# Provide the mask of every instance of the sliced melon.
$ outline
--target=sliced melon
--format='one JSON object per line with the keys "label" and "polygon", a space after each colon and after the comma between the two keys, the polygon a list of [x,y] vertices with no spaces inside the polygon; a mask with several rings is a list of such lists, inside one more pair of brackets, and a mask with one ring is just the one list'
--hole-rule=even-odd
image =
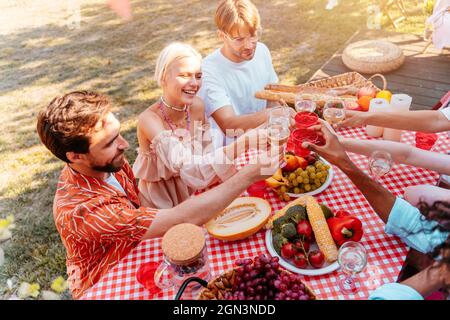
{"label": "sliced melon", "polygon": [[246,238],[252,235],[261,229],[265,225],[271,214],[272,209],[269,203],[263,199],[255,197],[241,197],[234,200],[227,208],[214,218],[209,221],[205,224],[206,229],[213,237],[221,240],[230,241],[238,240]]}

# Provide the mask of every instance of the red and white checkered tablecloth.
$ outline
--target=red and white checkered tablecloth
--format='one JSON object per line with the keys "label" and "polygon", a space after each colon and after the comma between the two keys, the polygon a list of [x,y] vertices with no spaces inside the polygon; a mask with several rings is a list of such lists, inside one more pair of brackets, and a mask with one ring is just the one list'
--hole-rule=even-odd
{"label": "red and white checkered tablecloth", "polygon": [[[335,175],[332,184],[323,192],[316,196],[319,202],[327,205],[334,209],[346,209],[357,215],[362,221],[364,228],[364,236],[361,242],[368,251],[368,266],[359,276],[359,291],[354,295],[344,295],[340,292],[337,282],[340,275],[339,270],[326,275],[304,277],[305,283],[312,289],[319,299],[366,299],[371,291],[385,283],[395,282],[407,253],[407,248],[398,238],[385,234],[383,222],[376,214],[356,187],[338,168],[334,167]],[[173,299],[176,293],[174,289],[166,289],[153,297],[136,279],[136,272],[141,264],[152,261],[157,262],[162,262],[161,239],[144,240],[115,266],[95,285],[86,292],[81,299]],[[233,263],[237,258],[253,257],[262,253],[268,254],[265,243],[265,231],[261,230],[254,235],[241,241],[225,242],[207,236],[207,243],[208,253],[212,275],[218,275],[233,267]],[[405,165],[395,164],[390,173],[381,179],[382,184],[394,194],[398,196],[402,195],[406,187],[423,184],[435,184],[438,176],[435,172]],[[340,129],[337,133],[347,138],[374,139],[367,136],[363,128]],[[445,133],[441,133],[432,151],[447,153],[450,149],[450,140]],[[279,200],[274,193],[270,192],[269,200],[275,213],[287,203]],[[361,168],[367,172],[367,157],[358,155],[350,154],[351,159]],[[403,135],[402,142],[415,145],[415,132],[408,132]]]}

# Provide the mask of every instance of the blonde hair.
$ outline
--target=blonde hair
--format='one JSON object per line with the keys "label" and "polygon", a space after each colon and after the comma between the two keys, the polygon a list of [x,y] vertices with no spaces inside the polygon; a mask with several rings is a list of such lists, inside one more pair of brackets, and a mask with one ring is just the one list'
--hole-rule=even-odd
{"label": "blonde hair", "polygon": [[160,53],[156,63],[154,78],[160,87],[162,81],[165,77],[170,64],[177,60],[188,57],[192,57],[196,58],[201,62],[202,58],[201,54],[195,49],[191,46],[187,44],[178,42],[174,42],[165,47]]}
{"label": "blonde hair", "polygon": [[215,17],[215,22],[219,30],[224,32],[230,34],[242,27],[247,27],[252,34],[260,27],[260,15],[255,5],[250,0],[222,0],[217,7]]}

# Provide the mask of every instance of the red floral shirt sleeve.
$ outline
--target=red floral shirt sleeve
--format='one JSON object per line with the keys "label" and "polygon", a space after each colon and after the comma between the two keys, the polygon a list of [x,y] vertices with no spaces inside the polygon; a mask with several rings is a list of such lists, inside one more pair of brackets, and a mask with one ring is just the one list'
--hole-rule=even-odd
{"label": "red floral shirt sleeve", "polygon": [[158,210],[144,207],[135,208],[130,205],[119,197],[110,197],[100,199],[96,198],[86,201],[75,206],[71,214],[66,213],[64,221],[65,226],[60,226],[78,237],[82,237],[85,240],[99,241],[103,242],[110,241],[140,241],[150,226]]}

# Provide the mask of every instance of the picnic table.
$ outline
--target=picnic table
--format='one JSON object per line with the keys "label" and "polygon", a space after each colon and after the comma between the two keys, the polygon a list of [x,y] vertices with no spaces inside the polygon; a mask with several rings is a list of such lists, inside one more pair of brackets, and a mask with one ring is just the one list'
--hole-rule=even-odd
{"label": "picnic table", "polygon": [[[319,202],[325,204],[334,210],[341,209],[348,210],[359,217],[363,223],[364,233],[361,243],[366,249],[368,254],[368,263],[366,269],[358,275],[358,293],[345,296],[339,289],[338,280],[342,274],[339,270],[320,276],[304,276],[303,280],[312,290],[319,299],[367,299],[371,291],[383,284],[396,281],[408,251],[408,247],[396,237],[387,235],[384,231],[384,224],[371,207],[362,194],[345,175],[338,168],[334,166],[335,174],[332,183],[326,190],[315,196]],[[115,266],[111,268],[107,274],[84,294],[81,299],[104,299],[108,300],[147,299],[174,299],[176,292],[175,288],[166,289],[153,296],[136,280],[136,272],[142,264],[149,262],[161,262],[163,258],[161,247],[161,238],[143,241]],[[262,253],[269,254],[265,242],[265,230],[263,229],[250,237],[239,241],[225,242],[207,236],[207,246],[212,276],[219,275],[232,268],[235,259],[253,257]],[[395,164],[389,173],[379,181],[396,196],[402,196],[405,187],[422,184],[435,184],[438,177],[437,173],[425,169],[399,164]],[[364,128],[346,128],[338,130],[338,134],[348,138],[369,139],[375,139],[366,135]],[[446,133],[441,133],[432,151],[447,153],[450,147],[450,139]],[[274,192],[269,192],[267,199],[270,203],[274,213],[287,204],[281,201]],[[360,168],[368,172],[366,156],[350,154],[352,161]],[[415,132],[405,132],[402,142],[408,144],[415,145]],[[242,159],[240,165],[244,165],[248,158]]]}

